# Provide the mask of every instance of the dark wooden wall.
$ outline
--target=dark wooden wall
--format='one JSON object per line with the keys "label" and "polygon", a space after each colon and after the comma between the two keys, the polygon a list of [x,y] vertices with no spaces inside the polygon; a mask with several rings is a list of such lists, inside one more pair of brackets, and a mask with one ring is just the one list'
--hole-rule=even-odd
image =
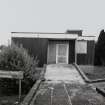
{"label": "dark wooden wall", "polygon": [[[49,42],[54,43],[52,42],[57,43],[69,43],[69,64],[75,62],[75,40],[61,40],[55,39],[57,40],[53,39],[54,40],[50,39],[49,40],[45,38],[26,38],[12,37],[12,41],[13,41],[17,44],[22,44],[24,48],[26,48],[28,50],[29,54],[34,56],[34,57],[38,56],[37,57],[39,61],[39,66],[43,66],[43,64],[47,64],[47,58],[48,44]],[[94,50],[95,42],[93,41],[87,41],[87,54],[77,54],[77,64],[89,65],[93,65],[94,63]]]}
{"label": "dark wooden wall", "polygon": [[94,54],[95,42],[93,41],[87,41],[87,54],[77,54],[77,64],[82,65],[80,64],[85,65],[93,65],[94,63]]}
{"label": "dark wooden wall", "polygon": [[75,40],[69,40],[69,64],[72,63],[76,62],[75,61]]}
{"label": "dark wooden wall", "polygon": [[50,64],[55,64],[56,62],[56,45],[55,41],[50,41],[49,39],[48,48],[49,46],[48,50],[47,63]]}
{"label": "dark wooden wall", "polygon": [[43,66],[43,64],[47,64],[47,51],[48,43],[48,39],[42,38],[24,38],[20,37],[22,38],[16,37],[12,37],[12,41],[17,44],[20,45],[18,44],[22,44],[24,48],[26,48],[28,50],[29,54],[34,56],[35,58],[36,56],[39,61],[39,66]]}
{"label": "dark wooden wall", "polygon": [[[43,64],[47,64],[47,55],[48,47],[48,43],[56,43],[54,44],[61,43],[69,43],[69,63],[71,63],[75,62],[75,40],[65,40],[67,41],[63,40],[57,40],[59,39],[54,40],[56,39],[50,40],[49,38],[49,40],[45,38],[26,38],[22,37],[24,38],[20,37],[22,38],[16,37],[12,37],[12,41],[17,44],[19,45],[22,44],[24,48],[26,48],[28,50],[29,54],[33,56],[38,58],[39,62],[39,66],[43,66]],[[54,62],[52,63],[56,63],[55,60],[57,59],[53,60]]]}

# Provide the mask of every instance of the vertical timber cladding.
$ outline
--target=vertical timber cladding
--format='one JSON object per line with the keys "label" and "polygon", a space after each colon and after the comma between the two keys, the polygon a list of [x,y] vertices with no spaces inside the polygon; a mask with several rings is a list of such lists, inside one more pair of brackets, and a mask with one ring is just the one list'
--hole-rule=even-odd
{"label": "vertical timber cladding", "polygon": [[75,40],[69,40],[69,64],[72,63],[76,62],[75,61]]}
{"label": "vertical timber cladding", "polygon": [[24,48],[26,48],[28,50],[29,54],[35,57],[37,57],[37,58],[39,62],[38,61],[38,66],[43,66],[43,64],[47,64],[47,51],[48,43],[48,39],[44,38],[26,38],[20,37],[22,38],[17,37],[13,37],[12,40],[13,42],[19,45],[22,44]]}
{"label": "vertical timber cladding", "polygon": [[75,62],[75,40],[59,40],[55,39],[57,40],[53,39],[55,40],[49,40],[48,46],[48,50],[47,61],[48,64],[56,64],[56,44],[61,44],[68,43],[69,45],[69,53],[68,60],[69,64]]}
{"label": "vertical timber cladding", "polygon": [[86,53],[82,54],[84,53],[79,54],[81,53],[77,53],[77,64],[82,65],[80,64],[85,65],[93,65],[94,63],[94,52],[95,44],[93,43],[96,43],[92,40],[88,41],[90,40],[85,41],[87,42],[87,49]]}
{"label": "vertical timber cladding", "polygon": [[49,40],[48,46],[47,59],[47,63],[50,64],[56,64],[56,45],[55,41]]}

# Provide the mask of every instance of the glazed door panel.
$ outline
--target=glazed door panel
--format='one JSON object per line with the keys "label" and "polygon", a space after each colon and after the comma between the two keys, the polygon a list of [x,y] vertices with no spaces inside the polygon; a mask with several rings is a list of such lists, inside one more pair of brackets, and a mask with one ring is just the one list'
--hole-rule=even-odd
{"label": "glazed door panel", "polygon": [[56,44],[56,63],[68,64],[68,54],[69,48],[69,44]]}

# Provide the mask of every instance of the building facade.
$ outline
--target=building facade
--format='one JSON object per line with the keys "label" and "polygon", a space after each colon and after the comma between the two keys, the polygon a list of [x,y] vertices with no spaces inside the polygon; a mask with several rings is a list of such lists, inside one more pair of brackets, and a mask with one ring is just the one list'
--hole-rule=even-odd
{"label": "building facade", "polygon": [[74,63],[86,65],[93,65],[94,63],[94,53],[95,41],[95,37],[93,36],[82,36],[82,32],[72,31],[70,31],[66,33],[43,33],[21,32],[12,32],[12,41],[17,44],[22,44],[24,48],[26,48],[28,50],[29,54],[33,55],[38,58],[39,62],[39,66],[43,66],[45,64],[69,64]]}

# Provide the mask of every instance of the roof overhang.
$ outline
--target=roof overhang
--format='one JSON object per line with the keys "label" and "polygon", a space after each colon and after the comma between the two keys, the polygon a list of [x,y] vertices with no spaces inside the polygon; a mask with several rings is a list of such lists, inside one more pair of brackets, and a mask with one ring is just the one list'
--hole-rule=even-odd
{"label": "roof overhang", "polygon": [[94,42],[96,37],[94,36],[81,36],[76,39],[78,40],[94,40]]}
{"label": "roof overhang", "polygon": [[47,34],[49,33],[45,34],[47,33],[43,34],[45,33],[42,34],[36,34],[32,33],[34,34],[26,33],[28,34],[24,33],[12,33],[12,37],[18,37],[31,38],[42,38],[55,39],[77,39],[78,38],[78,34],[64,34],[66,33],[62,34],[53,33],[55,34],[52,33]]}

